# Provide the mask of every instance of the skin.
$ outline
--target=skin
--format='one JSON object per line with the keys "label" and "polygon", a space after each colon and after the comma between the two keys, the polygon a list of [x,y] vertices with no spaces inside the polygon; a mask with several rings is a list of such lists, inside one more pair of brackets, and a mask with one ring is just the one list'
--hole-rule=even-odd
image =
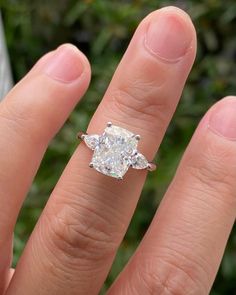
{"label": "skin", "polygon": [[[98,294],[107,275],[133,214],[146,178],[146,172],[131,169],[122,181],[107,177],[88,167],[92,153],[83,143],[78,146],[57,184],[27,244],[15,271],[11,270],[12,238],[17,216],[47,147],[51,139],[61,127],[88,87],[90,78],[90,66],[85,56],[74,46],[66,44],[42,57],[22,81],[18,83],[0,104],[0,144],[1,148],[0,195],[1,210],[0,219],[0,294],[11,295],[25,295]],[[179,294],[205,295],[209,293],[220,263],[235,218],[236,206],[236,118],[236,97],[226,97],[209,110],[200,123],[184,155],[174,178],[143,240],[128,264],[108,291],[108,295]],[[196,36],[194,27],[187,13],[173,7],[167,7],[149,14],[139,25],[124,56],[121,61],[103,98],[88,126],[88,133],[101,133],[108,121],[141,135],[139,150],[151,160],[157,151],[176,107],[196,54]]]}

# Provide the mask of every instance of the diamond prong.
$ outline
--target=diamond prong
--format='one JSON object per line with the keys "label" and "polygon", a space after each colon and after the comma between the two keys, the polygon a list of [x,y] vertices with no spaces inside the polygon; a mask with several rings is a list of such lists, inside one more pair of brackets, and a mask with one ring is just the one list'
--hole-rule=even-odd
{"label": "diamond prong", "polygon": [[107,127],[111,127],[112,126],[112,122],[107,122]]}
{"label": "diamond prong", "polygon": [[80,131],[77,135],[77,138],[83,140],[84,140],[84,139],[87,134]]}
{"label": "diamond prong", "polygon": [[120,176],[116,178],[119,180],[123,180],[123,177]]}
{"label": "diamond prong", "polygon": [[90,162],[89,165],[90,168],[93,168],[94,166],[92,162]]}
{"label": "diamond prong", "polygon": [[135,139],[138,140],[142,139],[141,138],[141,136],[137,134],[136,136],[135,134]]}
{"label": "diamond prong", "polygon": [[154,171],[156,168],[156,164],[149,162],[147,166],[147,170],[150,171]]}

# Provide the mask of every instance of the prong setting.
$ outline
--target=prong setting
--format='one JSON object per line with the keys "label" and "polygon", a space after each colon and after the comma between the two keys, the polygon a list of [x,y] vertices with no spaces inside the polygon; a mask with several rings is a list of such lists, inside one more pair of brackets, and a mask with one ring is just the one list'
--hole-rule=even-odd
{"label": "prong setting", "polygon": [[149,162],[147,166],[147,170],[150,171],[152,171],[156,170],[156,164],[155,164],[151,162]]}
{"label": "prong setting", "polygon": [[87,134],[87,133],[80,132],[77,134],[77,138],[81,140],[85,140],[84,139]]}
{"label": "prong setting", "polygon": [[129,168],[138,170],[145,169],[151,171],[156,170],[156,165],[148,161],[143,154],[138,151],[138,142],[140,139],[140,135],[132,133],[132,132],[124,128],[117,126],[113,125],[111,122],[107,122],[106,127],[102,134],[89,134],[81,132],[78,133],[78,138],[82,140],[86,145],[89,148],[93,151],[93,155],[90,164],[89,162],[89,167],[92,168],[105,175],[113,177],[121,181]]}

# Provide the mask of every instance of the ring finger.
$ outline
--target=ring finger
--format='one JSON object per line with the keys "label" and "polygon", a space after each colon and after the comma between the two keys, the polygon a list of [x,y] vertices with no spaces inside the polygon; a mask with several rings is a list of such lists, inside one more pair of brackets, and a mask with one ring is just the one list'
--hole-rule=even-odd
{"label": "ring finger", "polygon": [[[81,294],[97,294],[108,272],[119,245],[124,235],[134,210],[144,182],[146,173],[139,171],[130,171],[122,182],[104,176],[88,168],[91,157],[91,152],[82,143],[75,152],[57,185],[17,267],[14,277],[7,294],[40,294],[55,294],[59,295],[64,293],[77,294],[79,289]],[[180,10],[175,8],[165,8],[151,14],[141,23],[134,35],[133,39],[116,72],[109,87],[88,128],[88,133],[101,133],[107,121],[111,121],[115,124],[141,135],[140,150],[148,159],[152,159],[162,139],[176,106],[195,56],[196,44],[194,28],[188,16]]]}

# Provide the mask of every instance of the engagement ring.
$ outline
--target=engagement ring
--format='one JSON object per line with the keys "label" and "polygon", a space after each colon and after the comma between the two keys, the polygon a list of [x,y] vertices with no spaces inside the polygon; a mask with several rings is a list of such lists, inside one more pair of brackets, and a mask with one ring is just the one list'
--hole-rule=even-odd
{"label": "engagement ring", "polygon": [[138,152],[137,147],[141,136],[134,134],[128,130],[114,125],[109,121],[104,131],[101,135],[93,134],[89,135],[83,132],[79,132],[78,137],[85,142],[85,143],[93,152],[93,156],[89,166],[94,169],[103,174],[119,179],[123,179],[123,177],[129,168],[130,167],[136,169],[146,169],[150,171],[154,171],[156,169],[156,165],[153,163],[148,161],[145,156]]}

